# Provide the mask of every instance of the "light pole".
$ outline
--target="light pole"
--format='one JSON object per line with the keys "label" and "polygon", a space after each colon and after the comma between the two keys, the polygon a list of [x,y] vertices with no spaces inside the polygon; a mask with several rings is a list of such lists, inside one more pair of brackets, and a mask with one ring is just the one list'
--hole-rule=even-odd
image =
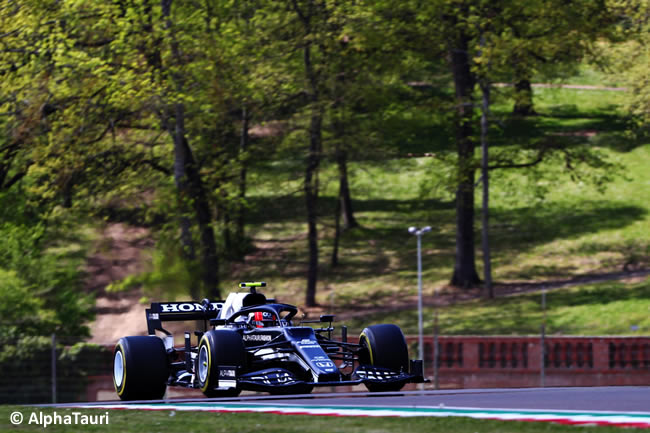
{"label": "light pole", "polygon": [[419,359],[424,360],[424,355],[423,350],[424,346],[423,341],[423,316],[422,285],[422,274],[421,251],[421,238],[423,234],[430,231],[432,227],[428,226],[419,229],[413,226],[408,229],[408,233],[415,235],[417,238],[417,256],[418,290],[418,326],[419,348]]}
{"label": "light pole", "polygon": [[546,324],[546,287],[542,291],[542,305],[543,315],[541,327],[541,337],[540,341],[541,345],[540,373],[540,386],[545,388],[545,370],[546,348],[545,342]]}

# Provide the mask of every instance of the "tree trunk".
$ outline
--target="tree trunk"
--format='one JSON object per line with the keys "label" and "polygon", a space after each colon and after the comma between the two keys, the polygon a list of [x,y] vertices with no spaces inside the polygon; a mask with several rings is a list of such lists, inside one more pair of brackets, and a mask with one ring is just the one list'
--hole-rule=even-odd
{"label": "tree trunk", "polygon": [[515,83],[515,104],[513,110],[513,114],[519,116],[529,116],[537,114],[534,109],[532,88],[530,80],[526,78],[527,79],[521,79]]}
{"label": "tree trunk", "polygon": [[320,161],[321,130],[322,116],[318,107],[313,107],[310,125],[310,143],[305,174],[305,182],[304,186],[305,192],[307,214],[309,255],[306,300],[306,306],[315,306],[316,302],[315,298],[318,275],[318,255],[317,204],[319,191],[318,178],[318,169]]}
{"label": "tree trunk", "polygon": [[481,132],[482,166],[481,168],[482,174],[482,226],[482,243],[484,270],[484,278],[488,296],[490,299],[494,298],[494,293],[492,285],[491,266],[491,256],[489,240],[489,197],[488,140],[488,121],[490,90],[488,83],[481,82],[482,99]]}
{"label": "tree trunk", "polygon": [[[188,164],[188,158],[186,147],[182,144],[184,132],[184,107],[180,103],[175,106],[175,122],[173,131],[171,131],[174,143],[174,179],[178,197],[178,203],[180,215],[181,241],[183,256],[187,261],[191,263],[195,261],[196,257],[194,242],[191,231],[192,223],[191,219],[187,216],[188,208],[189,195],[186,172],[185,168]],[[198,287],[192,286],[190,289],[190,294],[193,299],[200,299],[200,292]]]}
{"label": "tree trunk", "polygon": [[318,256],[317,205],[319,192],[318,171],[322,150],[322,128],[323,110],[320,104],[320,96],[319,77],[312,64],[311,51],[313,33],[311,20],[315,14],[315,8],[321,8],[325,4],[317,4],[313,0],[309,1],[307,7],[302,11],[297,1],[293,0],[291,4],[302,24],[305,32],[303,51],[303,62],[306,84],[306,92],[310,103],[309,146],[306,162],[304,186],[308,231],[308,264],[306,297],[305,302],[307,306],[316,306],[316,290],[318,275]]}
{"label": "tree trunk", "polygon": [[469,288],[480,282],[475,265],[474,236],[474,154],[475,144],[472,137],[472,124],[473,104],[472,95],[475,83],[474,77],[471,71],[468,50],[468,35],[462,34],[458,37],[456,45],[450,51],[451,66],[455,86],[457,118],[456,123],[456,137],[458,157],[458,185],[456,193],[456,223],[457,227],[456,242],[456,255],[454,271],[451,282],[454,286]]}
{"label": "tree trunk", "polygon": [[340,207],[343,218],[343,226],[345,230],[360,226],[359,225],[354,215],[348,179],[347,158],[347,152],[337,147],[336,158],[339,172],[340,194],[339,193]]}
{"label": "tree trunk", "polygon": [[336,206],[335,215],[335,234],[333,244],[333,249],[331,259],[331,268],[338,266],[338,255],[341,227],[340,221],[341,219],[341,192],[339,189],[339,195]]}
{"label": "tree trunk", "polygon": [[[222,230],[223,245],[225,251],[226,257],[230,258],[233,254],[233,250],[234,251],[231,233],[231,222],[230,209],[225,205],[217,205],[217,218],[218,220],[220,215],[223,223]],[[226,199],[226,194],[222,194],[223,198]]]}
{"label": "tree trunk", "polygon": [[[182,210],[190,203],[199,228],[201,263],[201,280],[209,296],[217,299],[221,297],[218,285],[218,260],[213,229],[211,225],[212,217],[206,192],[192,153],[185,136],[184,115],[184,104],[176,103],[174,143],[175,154],[174,171],[175,181]],[[191,259],[194,254],[194,248],[189,231],[189,218],[182,216],[181,221],[182,239],[188,249],[184,249]],[[196,300],[202,295],[197,288],[191,287],[191,294]]]}
{"label": "tree trunk", "polygon": [[[335,158],[337,163],[339,175],[339,195],[340,207],[336,206],[342,211],[344,231],[359,226],[359,225],[354,215],[348,179],[347,156],[344,143],[345,139],[345,131],[344,122],[340,113],[334,113],[333,130],[335,145]],[[343,101],[343,97],[339,97],[334,106],[335,110],[339,108]],[[344,77],[343,70],[340,75]]]}
{"label": "tree trunk", "polygon": [[[188,216],[190,210],[186,200],[186,181],[184,168],[187,163],[187,156],[183,146],[178,143],[176,137],[176,130],[185,128],[175,123],[174,127],[169,122],[171,115],[167,110],[163,110],[160,116],[161,122],[172,138],[174,143],[174,157],[173,174],[177,193],[180,233],[181,249],[182,258],[189,263],[194,263],[196,260],[196,252],[195,245],[192,234],[192,219]],[[190,287],[190,294],[194,299],[198,299],[200,295],[198,291],[198,287]]]}
{"label": "tree trunk", "polygon": [[[348,179],[347,156],[345,149],[345,126],[340,110],[344,100],[344,91],[340,89],[334,92],[339,95],[335,100],[333,118],[333,129],[335,148],[335,158],[337,163],[339,174],[339,193],[337,199],[335,214],[335,232],[333,249],[331,259],[331,268],[338,266],[338,256],[341,233],[341,218],[343,218],[343,229],[346,230],[359,226],[354,216]],[[345,72],[342,65],[337,81],[342,87],[345,80]]]}
{"label": "tree trunk", "polygon": [[62,203],[63,208],[70,209],[72,206],[72,199],[74,184],[74,176],[72,176],[66,180],[63,187],[63,205]]}
{"label": "tree trunk", "polygon": [[[192,224],[191,220],[185,216],[181,216],[180,221],[182,254],[184,259],[189,262],[194,262],[196,259],[196,254],[194,242],[192,236],[191,230]],[[179,203],[181,209],[181,213],[185,213],[185,206],[183,203]],[[195,293],[194,292],[190,294],[196,299],[200,296],[199,292]],[[191,288],[192,291],[196,288]]]}
{"label": "tree trunk", "polygon": [[[207,292],[208,296],[219,299],[220,293],[218,286],[218,260],[213,228],[211,224],[212,220],[208,198],[196,163],[186,138],[185,121],[185,106],[179,102],[174,105],[174,116],[175,122],[173,130],[174,152],[174,177],[182,210],[190,202],[199,228],[200,249],[201,257],[201,280]],[[172,56],[175,63],[182,64],[182,59],[170,17],[172,0],[162,0],[162,7],[163,16],[166,20],[165,25],[171,39]],[[183,92],[183,77],[179,74],[174,74],[178,92]],[[198,288],[190,288],[192,296],[198,299],[200,295]],[[186,224],[182,222],[182,232],[186,229]]]}
{"label": "tree trunk", "polygon": [[304,64],[307,78],[310,87],[309,91],[311,103],[311,116],[309,130],[309,148],[305,173],[304,185],[307,215],[309,253],[306,298],[306,306],[316,306],[316,290],[318,275],[318,257],[317,204],[319,191],[318,178],[318,168],[320,163],[322,142],[322,112],[319,106],[319,96],[315,73],[311,63],[311,48],[308,43],[304,49]]}
{"label": "tree trunk", "polygon": [[186,174],[189,181],[189,196],[192,202],[199,228],[201,251],[201,274],[203,283],[208,295],[213,299],[221,299],[221,294],[219,288],[219,267],[216,244],[212,222],[212,215],[210,210],[210,206],[203,182],[200,176],[199,171],[186,139],[183,137],[183,143],[188,158],[186,168]]}
{"label": "tree trunk", "polygon": [[240,142],[240,162],[241,164],[239,180],[239,200],[237,205],[236,226],[236,240],[238,247],[238,256],[243,257],[244,252],[243,247],[245,232],[245,218],[244,203],[246,195],[247,166],[246,161],[242,161],[241,156],[248,150],[249,136],[248,132],[250,116],[245,105],[242,109],[242,122]]}
{"label": "tree trunk", "polygon": [[339,191],[335,214],[335,231],[334,246],[331,261],[331,266],[335,268],[338,264],[338,255],[341,231],[341,218],[343,218],[343,229],[346,230],[359,226],[353,212],[348,180],[347,167],[347,155],[345,151],[340,149],[338,141],[336,147],[336,158],[339,171]]}

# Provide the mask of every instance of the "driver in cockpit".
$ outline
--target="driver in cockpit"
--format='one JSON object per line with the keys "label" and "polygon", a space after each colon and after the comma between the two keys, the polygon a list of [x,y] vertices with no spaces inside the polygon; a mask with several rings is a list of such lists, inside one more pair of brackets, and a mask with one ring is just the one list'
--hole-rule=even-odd
{"label": "driver in cockpit", "polygon": [[258,312],[250,313],[249,316],[248,323],[254,327],[259,328],[278,326],[278,323],[274,315],[270,312],[265,312],[260,311]]}

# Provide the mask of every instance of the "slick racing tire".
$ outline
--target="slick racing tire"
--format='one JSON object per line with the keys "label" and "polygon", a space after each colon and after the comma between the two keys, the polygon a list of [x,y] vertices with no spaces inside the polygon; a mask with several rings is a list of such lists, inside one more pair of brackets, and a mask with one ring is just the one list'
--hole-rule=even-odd
{"label": "slick racing tire", "polygon": [[232,397],[238,395],[242,391],[238,388],[227,390],[216,390],[215,388],[219,386],[218,382],[219,374],[219,366],[228,366],[238,368],[246,367],[246,352],[241,335],[236,332],[229,330],[219,329],[221,330],[210,330],[203,335],[199,343],[196,368],[196,375],[199,387],[206,397]]}
{"label": "slick racing tire", "polygon": [[[364,329],[360,335],[359,342],[362,349],[359,355],[359,360],[360,364],[386,368],[396,372],[409,372],[409,365],[408,348],[403,334],[401,330],[398,326],[391,324],[381,324],[370,326]],[[385,391],[399,391],[405,384],[401,382],[396,383],[365,383],[368,390],[372,392]]]}
{"label": "slick racing tire", "polygon": [[113,381],[116,392],[121,400],[155,400],[162,399],[165,394],[169,372],[167,353],[163,341],[157,336],[132,336],[121,338],[115,346],[113,360]]}

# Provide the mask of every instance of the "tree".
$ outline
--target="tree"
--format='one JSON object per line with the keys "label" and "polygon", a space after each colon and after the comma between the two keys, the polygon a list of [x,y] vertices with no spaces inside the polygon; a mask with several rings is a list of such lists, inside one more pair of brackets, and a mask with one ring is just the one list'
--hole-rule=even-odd
{"label": "tree", "polygon": [[451,281],[452,285],[468,288],[479,282],[475,266],[474,247],[474,231],[473,227],[474,219],[474,151],[475,147],[473,121],[473,94],[475,82],[475,78],[471,71],[471,60],[469,52],[469,35],[464,31],[460,30],[451,41],[449,48],[450,66],[453,74],[456,100],[456,139],[458,159],[458,184],[456,192],[456,261]]}
{"label": "tree", "polygon": [[306,297],[305,302],[307,306],[316,306],[316,288],[318,276],[318,247],[317,206],[319,191],[318,171],[322,155],[322,131],[323,111],[321,97],[321,86],[319,73],[314,64],[314,57],[318,55],[318,45],[314,41],[318,26],[323,24],[318,22],[326,12],[325,4],[316,0],[308,0],[300,3],[296,0],[292,0],[290,5],[300,21],[300,32],[303,40],[302,47],[303,66],[306,96],[309,103],[309,116],[308,139],[309,143],[306,161],[303,187],[307,214],[308,236],[308,264]]}
{"label": "tree", "polygon": [[[347,171],[348,145],[344,142],[347,138],[347,117],[356,101],[351,91],[365,76],[358,59],[354,59],[354,52],[363,50],[363,39],[360,35],[358,22],[364,20],[363,6],[355,1],[332,2],[321,0],[292,0],[285,11],[284,5],[274,4],[262,11],[265,21],[257,30],[268,35],[275,50],[285,53],[276,65],[277,70],[283,70],[285,75],[291,78],[294,103],[290,115],[295,123],[303,127],[306,145],[296,151],[304,155],[303,189],[307,219],[308,261],[306,297],[304,302],[310,306],[315,305],[319,266],[318,226],[319,212],[319,172],[322,161],[328,155],[332,155],[339,169],[339,183],[341,210],[346,227],[352,228],[357,224],[352,210]],[[331,144],[333,151],[324,147]],[[328,138],[322,137],[325,130]]]}
{"label": "tree", "polygon": [[[6,88],[9,95],[30,92],[38,97],[29,99],[32,112],[38,107],[46,107],[47,135],[33,139],[40,140],[39,146],[31,148],[28,160],[38,178],[36,188],[43,196],[64,195],[69,206],[77,198],[107,194],[116,188],[151,187],[153,183],[159,193],[173,174],[177,202],[173,209],[179,224],[182,250],[192,267],[195,261],[199,282],[191,286],[192,296],[199,297],[201,292],[219,298],[217,243],[214,232],[215,204],[231,198],[218,195],[220,182],[231,177],[226,171],[238,170],[225,143],[231,143],[232,136],[222,132],[233,128],[228,113],[233,81],[219,68],[229,55],[226,41],[199,48],[193,41],[207,39],[219,42],[223,32],[233,30],[224,25],[233,6],[210,1],[199,3],[168,0],[102,2],[82,5],[53,3],[47,8],[22,7],[18,10],[26,18],[19,32],[24,40],[27,35],[38,35],[29,45],[32,52],[19,54],[30,59],[20,74],[7,72]],[[13,106],[9,122],[17,130],[20,111]],[[16,95],[15,101],[26,100]]]}
{"label": "tree", "polygon": [[535,114],[531,81],[539,73],[546,77],[558,76],[568,69],[573,70],[586,54],[593,51],[593,43],[611,32],[613,21],[606,6],[606,0],[591,1],[585,0],[571,2],[570,7],[563,0],[547,0],[540,2],[536,2],[520,7],[507,6],[506,14],[500,24],[508,35],[510,52],[507,59],[511,69],[511,81],[515,85],[513,115],[526,116]]}
{"label": "tree", "polygon": [[[455,203],[456,201],[456,260],[450,284],[465,288],[472,287],[480,281],[475,267],[474,236],[474,196],[475,174],[474,92],[476,78],[472,69],[475,52],[476,32],[472,18],[475,8],[471,1],[451,2],[440,1],[423,11],[429,19],[435,20],[438,28],[454,84],[454,123],[457,160]],[[428,57],[433,57],[434,53],[427,53]]]}
{"label": "tree", "polygon": [[650,77],[647,66],[650,55],[650,49],[647,44],[650,40],[650,4],[643,0],[610,0],[608,12],[618,21],[617,33],[611,39],[612,44],[608,48],[606,59],[616,80],[622,82],[629,90],[626,94],[625,108],[632,116],[632,131],[642,136],[646,134],[650,118],[650,88],[647,84]]}
{"label": "tree", "polygon": [[[492,3],[484,5],[481,15],[487,19],[480,25],[480,49],[474,60],[475,64],[474,71],[478,78],[482,95],[481,122],[483,203],[482,236],[485,281],[489,297],[494,297],[491,281],[491,271],[489,237],[489,170],[508,168],[527,168],[553,159],[554,154],[563,154],[567,169],[575,174],[584,169],[595,171],[611,165],[599,157],[595,151],[577,148],[572,149],[560,143],[547,143],[537,149],[536,156],[532,161],[521,163],[514,162],[519,158],[516,152],[501,152],[499,164],[490,164],[487,141],[491,83],[496,79],[511,76],[515,78],[515,115],[529,115],[534,113],[530,80],[536,64],[546,63],[550,59],[563,66],[575,64],[590,50],[597,37],[610,33],[612,21],[608,13],[604,12],[603,2],[577,2],[568,8],[549,0],[522,8],[506,1],[496,4]],[[527,19],[537,16],[537,20]],[[560,69],[555,65],[554,70]]]}
{"label": "tree", "polygon": [[[174,20],[172,14],[172,0],[162,0],[162,20],[164,27],[163,38],[169,42],[170,55],[171,62],[169,66],[171,82],[163,89],[163,94],[170,93],[172,96],[158,113],[162,125],[169,133],[173,140],[174,146],[174,177],[182,208],[189,202],[194,209],[195,217],[199,227],[201,251],[201,266],[202,280],[209,294],[216,298],[220,298],[220,292],[218,286],[218,260],[213,229],[211,225],[212,216],[207,197],[203,180],[200,174],[194,154],[189,144],[185,123],[186,105],[183,99],[186,91],[185,74],[183,70],[188,64],[182,53],[178,33],[181,27]],[[190,259],[193,259],[192,255],[191,238],[188,220],[184,216],[181,220],[184,242]],[[166,72],[163,65],[158,63],[157,58],[153,65],[155,72]],[[198,298],[199,292],[194,292],[193,296]],[[176,15],[182,17],[182,12]]]}
{"label": "tree", "polygon": [[[497,1],[469,0],[457,1],[439,0],[425,5],[414,2],[388,3],[402,15],[411,17],[416,26],[404,33],[411,42],[410,47],[430,62],[437,63],[441,57],[445,58],[454,84],[453,119],[455,132],[456,173],[455,178],[456,226],[456,258],[451,284],[465,288],[472,287],[480,282],[475,266],[474,239],[474,202],[475,172],[480,166],[476,157],[476,105],[474,97],[477,83],[481,82],[484,93],[496,79],[513,82],[526,79],[524,71],[532,76],[535,67],[548,61],[573,61],[588,49],[611,21],[601,2],[580,1],[568,7],[564,2],[552,0],[524,3],[509,0]],[[547,140],[542,147],[529,142],[508,147],[493,158],[487,169],[516,168],[530,167],[560,155],[570,161],[566,166],[576,168],[576,160],[591,168],[604,168],[607,163],[587,150],[568,147],[558,141]],[[491,64],[489,75],[484,67]],[[526,104],[517,102],[520,107]]]}

